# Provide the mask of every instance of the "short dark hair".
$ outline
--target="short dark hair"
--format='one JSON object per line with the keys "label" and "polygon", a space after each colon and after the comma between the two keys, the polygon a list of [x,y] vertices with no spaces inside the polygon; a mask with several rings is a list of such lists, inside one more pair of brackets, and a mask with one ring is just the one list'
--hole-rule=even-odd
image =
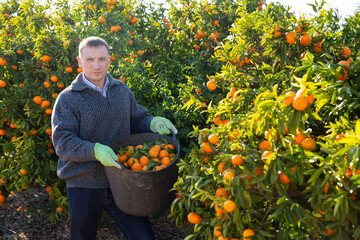
{"label": "short dark hair", "polygon": [[105,46],[109,54],[110,50],[109,47],[106,41],[103,39],[99,37],[93,36],[90,37],[88,37],[82,40],[79,45],[79,58],[81,55],[81,53],[83,49],[85,46],[94,47]]}

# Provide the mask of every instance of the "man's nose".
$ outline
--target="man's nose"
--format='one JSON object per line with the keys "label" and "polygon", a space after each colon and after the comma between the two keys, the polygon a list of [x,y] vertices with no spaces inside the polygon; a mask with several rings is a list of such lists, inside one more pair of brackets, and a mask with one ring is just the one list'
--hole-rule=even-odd
{"label": "man's nose", "polygon": [[93,64],[94,69],[95,68],[99,68],[100,66],[100,62],[97,60],[95,60]]}

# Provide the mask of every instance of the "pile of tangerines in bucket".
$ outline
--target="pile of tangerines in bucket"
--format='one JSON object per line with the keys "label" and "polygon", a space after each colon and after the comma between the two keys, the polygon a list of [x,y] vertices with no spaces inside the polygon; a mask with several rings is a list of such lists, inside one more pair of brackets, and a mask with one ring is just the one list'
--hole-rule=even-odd
{"label": "pile of tangerines in bucket", "polygon": [[176,156],[175,147],[171,144],[163,143],[159,140],[153,142],[147,142],[134,146],[130,145],[119,149],[117,154],[119,162],[125,166],[125,167],[134,171],[157,171],[163,169],[167,167],[174,161]]}

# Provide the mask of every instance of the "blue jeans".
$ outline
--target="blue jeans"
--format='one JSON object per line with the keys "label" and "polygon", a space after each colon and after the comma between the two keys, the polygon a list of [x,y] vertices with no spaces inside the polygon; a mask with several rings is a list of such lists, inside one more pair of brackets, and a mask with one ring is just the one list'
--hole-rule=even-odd
{"label": "blue jeans", "polygon": [[67,188],[67,199],[70,213],[71,233],[71,240],[95,240],[96,238],[97,227],[104,210],[114,219],[116,224],[126,239],[131,240],[155,240],[155,237],[149,217],[142,217],[129,215],[123,212],[116,206],[110,189],[97,189],[75,188]]}

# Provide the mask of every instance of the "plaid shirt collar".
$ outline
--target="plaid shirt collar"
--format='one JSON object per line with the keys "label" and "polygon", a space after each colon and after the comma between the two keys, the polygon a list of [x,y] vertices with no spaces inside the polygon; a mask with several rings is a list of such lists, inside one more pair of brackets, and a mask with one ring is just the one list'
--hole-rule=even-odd
{"label": "plaid shirt collar", "polygon": [[105,77],[105,81],[103,89],[102,89],[94,84],[88,80],[86,78],[84,74],[83,73],[83,77],[82,78],[84,83],[91,88],[96,91],[103,95],[106,99],[107,95],[107,93],[106,95],[109,85],[109,81],[106,75]]}

